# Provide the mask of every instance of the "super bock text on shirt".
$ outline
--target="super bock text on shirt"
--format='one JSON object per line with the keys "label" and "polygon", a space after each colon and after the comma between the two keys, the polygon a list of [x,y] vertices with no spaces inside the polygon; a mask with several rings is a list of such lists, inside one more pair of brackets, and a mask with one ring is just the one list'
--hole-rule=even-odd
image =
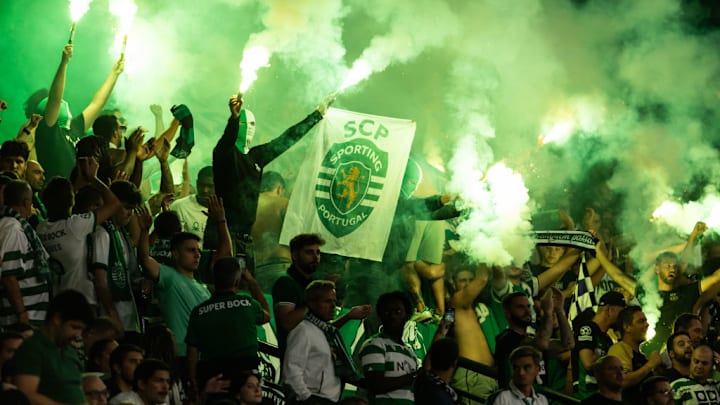
{"label": "super bock text on shirt", "polygon": [[252,306],[251,301],[247,298],[239,298],[218,302],[210,303],[198,307],[198,315],[201,315],[216,311],[241,307],[248,307]]}

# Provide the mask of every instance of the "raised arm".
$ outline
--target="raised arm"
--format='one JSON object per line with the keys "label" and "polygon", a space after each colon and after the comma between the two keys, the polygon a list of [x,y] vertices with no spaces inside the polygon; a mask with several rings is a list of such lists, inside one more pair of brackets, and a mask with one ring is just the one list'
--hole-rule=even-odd
{"label": "raised arm", "polygon": [[144,130],[139,126],[131,135],[124,140],[125,152],[125,156],[123,161],[114,168],[129,175],[133,173],[135,167],[136,159],[139,149],[142,145],[144,140]]}
{"label": "raised arm", "polygon": [[720,281],[720,269],[716,269],[712,274],[704,278],[700,282],[700,294],[704,293],[717,285]]}
{"label": "raised arm", "polygon": [[596,247],[596,256],[601,265],[614,281],[616,282],[629,293],[634,296],[636,295],[637,283],[635,280],[628,276],[623,272],[613,263],[607,258],[604,252],[604,243],[599,241]]}
{"label": "raised arm", "polygon": [[568,248],[562,258],[551,267],[538,275],[539,290],[541,291],[558,281],[563,275],[577,260],[580,254],[576,249]]}
{"label": "raised arm", "polygon": [[542,317],[540,317],[535,340],[535,345],[540,351],[544,351],[548,350],[553,328],[553,320],[554,306],[553,293],[558,290],[552,286],[545,291],[545,293],[540,300],[543,311]]}
{"label": "raised arm", "polygon": [[331,321],[331,324],[337,328],[340,328],[345,325],[348,321],[353,320],[361,320],[366,318],[370,314],[372,309],[371,305],[367,304],[352,307],[350,311],[335,319]]}
{"label": "raised arm", "polygon": [[679,255],[679,259],[681,268],[681,273],[686,273],[689,264],[692,260],[696,244],[702,236],[708,229],[707,225],[703,222],[698,222],[694,225],[693,229],[688,237],[687,242],[683,250]]}
{"label": "raised arm", "polygon": [[62,57],[49,91],[48,100],[44,113],[44,123],[49,127],[53,127],[57,121],[64,92],[66,78],[67,66],[73,54],[73,44],[66,44],[63,50]]}
{"label": "raised arm", "polygon": [[29,155],[28,160],[37,160],[37,157],[35,147],[35,133],[38,125],[43,116],[38,114],[33,114],[28,121],[22,125],[15,139],[16,140],[27,144],[30,151]]}
{"label": "raised arm", "polygon": [[471,308],[475,299],[485,287],[488,282],[490,269],[484,264],[480,264],[476,270],[475,276],[471,282],[463,289],[452,295],[451,300],[451,304],[456,308],[465,308],[463,309]]}
{"label": "raised arm", "polygon": [[152,217],[149,212],[145,207],[137,208],[137,210],[140,228],[141,231],[137,249],[138,253],[138,262],[145,270],[145,277],[154,281],[158,280],[160,273],[160,264],[149,255],[149,230],[152,224]]}
{"label": "raised arm", "polygon": [[242,108],[243,100],[236,95],[233,95],[228,102],[230,113],[230,117],[228,118],[228,122],[221,138],[218,142],[215,149],[226,152],[232,151],[238,136],[240,111]]}
{"label": "raised arm", "polygon": [[454,204],[448,204],[453,200],[450,195],[444,194],[446,195],[439,195],[423,198],[411,198],[407,200],[404,209],[412,213],[417,220],[443,220],[457,217],[461,213],[456,208]]}
{"label": "raised arm", "polygon": [[160,164],[161,174],[160,193],[173,193],[174,189],[174,182],[171,170],[168,161],[170,149],[170,143],[166,138],[162,137],[155,140],[155,154]]}
{"label": "raised arm", "polygon": [[214,195],[211,195],[208,200],[208,209],[206,213],[208,216],[208,221],[213,221],[217,223],[218,239],[218,246],[213,256],[211,267],[216,259],[222,257],[233,256],[232,245],[226,218],[225,211],[222,199]]}
{"label": "raised arm", "polygon": [[144,162],[152,157],[155,153],[154,147],[155,139],[151,137],[148,141],[141,145],[136,156],[134,168],[130,177],[130,181],[136,185],[139,189],[141,187],[143,171]]}
{"label": "raised arm", "polygon": [[281,154],[290,148],[304,137],[323,117],[329,107],[335,99],[335,95],[332,94],[325,97],[314,111],[304,119],[284,131],[280,136],[265,144],[252,148],[249,153],[261,167],[264,167]]}
{"label": "raised arm", "polygon": [[155,121],[155,134],[154,136],[157,140],[163,133],[164,129],[163,116],[162,107],[157,104],[152,104],[149,108],[154,117]]}
{"label": "raised arm", "polygon": [[262,308],[264,313],[262,323],[267,323],[270,319],[270,312],[269,305],[259,285],[255,279],[249,271],[246,268],[242,273],[242,279],[246,284],[251,295],[255,300],[259,302]]}
{"label": "raised arm", "polygon": [[562,293],[558,294],[559,290],[553,289],[553,301],[553,307],[558,324],[560,333],[560,341],[554,340],[550,341],[549,349],[551,356],[556,356],[562,353],[573,349],[575,345],[574,336],[564,309],[564,297]]}
{"label": "raised arm", "polygon": [[116,62],[101,86],[93,97],[91,101],[82,113],[84,118],[85,126],[84,131],[90,130],[89,129],[104,107],[116,83],[118,78],[124,69],[124,60],[121,59]]}
{"label": "raised arm", "polygon": [[100,191],[104,204],[95,210],[95,225],[97,226],[101,224],[112,217],[122,206],[120,201],[104,182],[102,182],[97,176],[98,165],[92,163],[90,158],[84,158],[82,157],[77,159],[77,164],[79,175],[88,183]]}
{"label": "raised arm", "polygon": [[191,191],[191,179],[189,171],[188,163],[188,159],[186,158],[183,163],[182,176],[182,181],[180,195],[177,197],[178,199],[190,195]]}

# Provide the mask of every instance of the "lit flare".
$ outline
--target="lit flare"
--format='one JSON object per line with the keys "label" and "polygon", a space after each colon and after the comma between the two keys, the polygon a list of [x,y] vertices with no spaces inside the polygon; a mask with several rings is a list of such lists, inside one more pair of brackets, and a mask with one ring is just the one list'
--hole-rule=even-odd
{"label": "lit flare", "polygon": [[86,14],[89,9],[90,4],[93,0],[69,0],[69,6],[71,17],[72,22],[68,42],[68,44],[72,44],[73,42],[77,26],[77,22]]}
{"label": "lit flare", "polygon": [[337,91],[340,92],[354,85],[367,78],[372,72],[372,68],[368,62],[362,59],[359,59],[354,62],[352,67],[348,73],[345,79]]}
{"label": "lit flare", "polygon": [[239,93],[245,93],[257,78],[257,71],[261,68],[269,66],[270,52],[266,47],[258,45],[246,48],[243,53],[243,58],[240,64],[241,76],[241,83],[239,89]]}

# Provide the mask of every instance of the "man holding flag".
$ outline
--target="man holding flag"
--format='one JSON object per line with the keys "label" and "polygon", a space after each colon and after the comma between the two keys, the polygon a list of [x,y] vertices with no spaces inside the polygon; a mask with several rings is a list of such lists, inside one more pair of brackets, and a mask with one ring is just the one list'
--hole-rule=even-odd
{"label": "man holding flag", "polygon": [[[224,201],[231,238],[235,241],[236,252],[245,254],[249,270],[254,270],[252,263],[252,251],[249,245],[252,226],[255,221],[262,174],[264,167],[303,138],[323,117],[336,96],[330,95],[324,98],[315,110],[303,120],[289,128],[278,137],[267,143],[250,148],[256,125],[254,115],[250,110],[242,108],[243,102],[242,96],[234,95],[229,100],[230,116],[224,132],[213,151],[213,168],[216,193]],[[217,242],[212,224],[208,224],[205,230],[204,244],[205,248],[213,248]]]}

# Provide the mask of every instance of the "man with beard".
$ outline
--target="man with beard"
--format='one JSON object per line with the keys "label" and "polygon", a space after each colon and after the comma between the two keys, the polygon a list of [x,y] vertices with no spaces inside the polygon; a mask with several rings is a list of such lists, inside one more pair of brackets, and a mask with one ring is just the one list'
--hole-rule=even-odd
{"label": "man with beard", "polygon": [[28,160],[26,164],[25,179],[31,187],[33,192],[33,206],[39,221],[42,221],[47,218],[47,211],[39,196],[40,191],[44,188],[44,184],[46,179],[44,170],[40,163],[34,160]]}
{"label": "man with beard", "polygon": [[640,344],[646,340],[646,335],[649,325],[647,319],[640,306],[632,305],[622,310],[618,316],[618,325],[622,336],[621,340],[610,347],[608,354],[617,357],[623,365],[625,383],[623,398],[628,402],[635,402],[640,400],[640,383],[653,372],[655,368],[661,365],[662,361],[657,351],[653,352],[649,357],[645,357],[640,351]]}
{"label": "man with beard", "polygon": [[608,274],[630,294],[638,297],[641,303],[648,305],[657,305],[662,302],[658,308],[661,315],[655,326],[655,336],[643,345],[642,352],[649,353],[659,350],[661,346],[667,339],[671,333],[674,320],[679,314],[693,312],[693,308],[701,295],[720,282],[720,268],[701,280],[685,284],[680,281],[680,270],[678,256],[671,252],[664,252],[657,256],[655,261],[654,270],[657,275],[657,291],[660,298],[646,303],[646,288],[622,271],[607,258],[603,251],[602,242],[599,242],[596,250],[598,259]]}
{"label": "man with beard", "polygon": [[181,223],[182,231],[192,233],[198,236],[202,248],[202,241],[208,218],[204,213],[207,209],[209,197],[215,193],[213,171],[211,165],[201,169],[198,173],[196,183],[196,193],[175,201],[170,206],[170,210],[176,212]]}
{"label": "man with beard", "polygon": [[676,318],[673,327],[673,332],[687,332],[693,347],[697,347],[706,342],[706,336],[702,321],[699,315],[691,313],[683,313]]}
{"label": "man with beard", "polygon": [[626,306],[624,296],[620,293],[612,291],[604,294],[600,299],[597,312],[591,320],[579,323],[575,329],[575,346],[571,355],[571,362],[573,374],[573,390],[578,398],[585,398],[591,395],[597,388],[597,381],[590,371],[593,365],[598,358],[605,356],[613,343],[607,332],[617,320],[619,312]]}
{"label": "man with beard", "polygon": [[667,353],[671,359],[672,367],[664,372],[663,375],[671,382],[683,377],[687,377],[690,373],[690,366],[693,350],[693,344],[688,333],[680,331],[675,333],[668,338],[667,343]]}
{"label": "man with beard", "polygon": [[286,339],[290,331],[304,319],[306,311],[304,292],[306,287],[310,284],[313,275],[317,269],[320,259],[320,248],[325,242],[318,234],[301,234],[294,237],[290,242],[292,263],[285,274],[276,281],[272,289],[272,295],[278,334],[278,343],[281,353],[284,354]]}
{"label": "man with beard", "polygon": [[62,403],[73,404],[86,403],[81,383],[82,363],[79,358],[77,349],[71,346],[71,342],[81,338],[82,333],[86,326],[92,322],[93,312],[90,305],[82,294],[73,290],[67,290],[58,294],[50,301],[45,321],[40,330],[22,344],[12,360],[14,375],[13,383],[22,391],[32,404]]}
{"label": "man with beard", "polygon": [[671,385],[672,389],[675,393],[675,402],[678,404],[690,404],[694,405],[707,404],[718,404],[720,400],[720,393],[718,390],[717,382],[709,378],[713,371],[713,352],[711,348],[706,345],[702,345],[694,349],[691,361],[690,376],[676,380]]}
{"label": "man with beard", "polygon": [[[499,374],[498,378],[500,388],[506,388],[512,376],[512,366],[508,360],[512,351],[522,345],[538,348],[542,351],[548,348],[550,335],[552,331],[552,314],[553,310],[552,293],[544,295],[542,302],[544,312],[550,316],[543,316],[543,321],[537,336],[533,337],[527,334],[527,327],[532,324],[531,302],[525,292],[517,292],[507,295],[503,300],[503,307],[509,327],[496,337],[495,356],[495,363],[498,367]],[[556,290],[554,288],[548,291]],[[545,324],[549,323],[549,327]]]}
{"label": "man with beard", "polygon": [[[318,234],[299,234],[290,241],[290,247],[292,263],[286,274],[279,278],[272,287],[272,296],[277,327],[277,334],[278,344],[282,357],[285,351],[287,334],[305,318],[307,307],[305,303],[305,289],[310,283],[320,261],[320,248],[325,242]],[[370,305],[355,306],[346,314],[332,322],[333,326],[340,328],[349,319],[363,319],[369,315]]]}

